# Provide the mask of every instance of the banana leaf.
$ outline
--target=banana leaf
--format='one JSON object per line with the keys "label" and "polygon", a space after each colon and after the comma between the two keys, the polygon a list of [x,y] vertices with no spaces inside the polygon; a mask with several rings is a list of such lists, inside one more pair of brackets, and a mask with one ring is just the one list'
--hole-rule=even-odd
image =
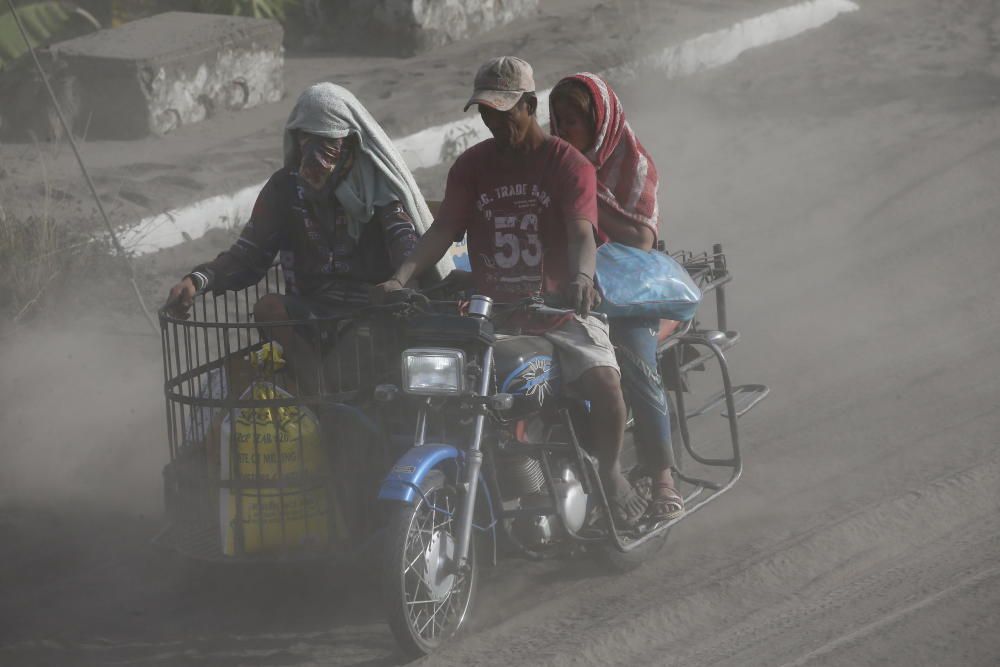
{"label": "banana leaf", "polygon": [[[52,1],[26,3],[16,8],[32,46],[35,47],[71,37],[99,28],[99,24],[93,17],[83,10],[67,3]],[[28,51],[24,41],[13,16],[8,10],[0,12],[0,67],[12,62]]]}

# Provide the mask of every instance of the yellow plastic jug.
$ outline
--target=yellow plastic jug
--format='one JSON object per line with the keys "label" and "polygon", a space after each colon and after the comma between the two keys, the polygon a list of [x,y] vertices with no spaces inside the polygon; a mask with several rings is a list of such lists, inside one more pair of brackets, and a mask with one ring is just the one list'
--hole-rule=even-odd
{"label": "yellow plastic jug", "polygon": [[[301,484],[304,477],[327,476],[328,461],[320,439],[319,424],[315,415],[305,406],[283,407],[249,407],[232,410],[224,419],[220,431],[220,471],[223,480],[281,482],[283,486],[276,488],[220,488],[220,522],[223,554],[227,555],[250,554],[276,550],[321,550],[329,543],[331,522],[336,533],[343,534],[344,524],[335,500],[329,496],[327,485],[320,483]],[[242,399],[268,400],[279,398],[292,398],[291,394],[272,382],[258,379],[253,381],[243,394]],[[256,367],[281,368],[280,350],[266,346],[250,359]]]}

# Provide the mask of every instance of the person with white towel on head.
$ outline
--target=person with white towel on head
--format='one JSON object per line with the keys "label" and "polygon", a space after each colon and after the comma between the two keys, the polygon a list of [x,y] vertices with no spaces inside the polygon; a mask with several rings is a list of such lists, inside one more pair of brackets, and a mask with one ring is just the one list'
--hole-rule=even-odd
{"label": "person with white towel on head", "polygon": [[[265,294],[254,306],[255,321],[264,322],[334,317],[367,304],[370,287],[388,280],[416,246],[417,238],[431,226],[433,218],[408,167],[380,125],[351,92],[333,83],[318,83],[305,90],[297,100],[284,129],[284,164],[266,183],[238,240],[217,258],[195,268],[170,290],[168,309],[173,315],[185,318],[195,295],[210,290],[217,294],[257,284],[279,255],[285,283],[285,294]],[[287,350],[297,344],[298,334],[288,326],[264,329]],[[433,267],[433,277],[444,277],[455,267],[447,255]]]}

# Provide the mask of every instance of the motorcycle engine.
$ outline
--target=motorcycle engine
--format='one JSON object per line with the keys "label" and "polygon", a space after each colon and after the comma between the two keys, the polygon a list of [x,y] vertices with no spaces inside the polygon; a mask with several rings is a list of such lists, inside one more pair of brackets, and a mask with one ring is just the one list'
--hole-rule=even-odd
{"label": "motorcycle engine", "polygon": [[497,474],[499,484],[505,499],[511,499],[538,494],[543,488],[545,479],[540,460],[530,455],[519,454],[505,456],[497,461]]}
{"label": "motorcycle engine", "polygon": [[[551,492],[547,486],[541,460],[537,455],[506,451],[502,440],[500,450],[495,460],[497,477],[505,503],[526,510],[538,509],[538,514],[526,513],[514,519],[511,528],[516,538],[526,547],[539,547],[547,545],[565,536],[567,527],[572,533],[578,531],[584,524],[587,514],[588,497],[584,490],[573,462],[568,459],[549,458],[553,479]],[[519,422],[507,442],[523,444],[544,442],[547,436],[545,425],[542,420],[535,416]],[[545,513],[552,508],[554,494],[558,512],[553,514]]]}
{"label": "motorcycle engine", "polygon": [[[587,514],[587,496],[572,466],[568,464],[557,464],[553,471],[555,479],[552,485],[559,513],[519,516],[514,520],[513,531],[520,541],[527,546],[545,546],[564,536],[566,528],[575,533],[584,525]],[[520,476],[521,488],[531,492],[518,495],[517,500],[521,509],[543,508],[551,507],[552,500],[545,486],[540,462],[535,458],[524,456],[531,461],[522,461],[516,471]]]}
{"label": "motorcycle engine", "polygon": [[555,489],[555,494],[567,528],[573,532],[578,531],[585,523],[587,512],[588,497],[573,467],[565,463],[557,472],[557,479],[553,485]]}

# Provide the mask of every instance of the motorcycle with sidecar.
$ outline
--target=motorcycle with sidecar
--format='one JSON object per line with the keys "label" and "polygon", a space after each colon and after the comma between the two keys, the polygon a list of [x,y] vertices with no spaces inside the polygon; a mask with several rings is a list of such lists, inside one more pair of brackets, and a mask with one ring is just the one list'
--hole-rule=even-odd
{"label": "motorcycle with sidecar", "polygon": [[[166,525],[155,542],[195,558],[225,562],[348,559],[378,562],[387,619],[399,646],[410,657],[430,653],[467,624],[482,568],[512,556],[535,559],[593,554],[618,571],[627,571],[659,551],[673,527],[731,489],[742,473],[738,421],[769,393],[765,385],[732,383],[726,353],[741,337],[727,325],[726,286],[733,280],[719,245],[710,252],[673,254],[715,308],[701,307],[697,317],[660,336],[657,367],[669,397],[677,480],[687,511],[673,520],[621,529],[610,520],[608,501],[581,424],[588,405],[560,392],[558,363],[547,340],[504,330],[505,318],[520,311],[552,316],[566,313],[536,300],[496,305],[484,296],[455,292],[450,282],[384,306],[364,308],[344,317],[267,324],[295,327],[314,345],[315,364],[288,363],[251,319],[252,305],[263,293],[281,290],[280,269],[244,292],[199,297],[188,321],[160,312],[170,461],[164,471]],[[693,444],[691,421],[712,413],[721,413],[725,424],[706,447]],[[649,488],[629,437],[621,459],[639,490]],[[708,390],[695,386],[694,375],[713,378]]]}

